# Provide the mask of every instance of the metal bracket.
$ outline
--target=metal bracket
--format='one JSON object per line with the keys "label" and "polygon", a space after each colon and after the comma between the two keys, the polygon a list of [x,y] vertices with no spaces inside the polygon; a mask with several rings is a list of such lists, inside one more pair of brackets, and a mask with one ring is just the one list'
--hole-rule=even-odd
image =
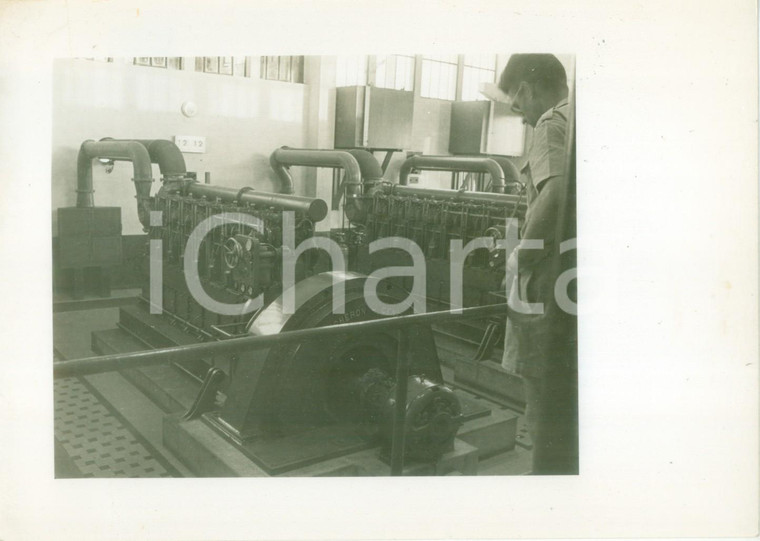
{"label": "metal bracket", "polygon": [[245,186],[238,191],[236,196],[235,197],[235,201],[239,203],[240,202],[240,198],[246,193],[251,191],[255,191],[254,187],[249,186]]}
{"label": "metal bracket", "polygon": [[224,371],[217,367],[211,367],[208,371],[198,394],[193,404],[183,416],[182,419],[186,421],[192,420],[197,418],[204,413],[212,410],[215,402],[216,392],[218,391],[225,376]]}
{"label": "metal bracket", "polygon": [[499,318],[490,320],[478,348],[473,360],[478,362],[490,359],[496,344],[504,331],[505,325],[506,324],[503,318]]}

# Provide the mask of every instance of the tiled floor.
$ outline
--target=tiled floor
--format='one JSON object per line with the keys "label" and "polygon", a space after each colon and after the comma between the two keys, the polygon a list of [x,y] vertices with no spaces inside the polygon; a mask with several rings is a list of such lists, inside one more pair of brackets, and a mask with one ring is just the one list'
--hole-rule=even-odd
{"label": "tiled floor", "polygon": [[[55,381],[55,419],[54,423],[55,437],[82,477],[168,477],[179,476],[178,472],[170,465],[161,459],[159,454],[150,449],[150,445],[130,430],[116,412],[111,411],[100,400],[95,391],[79,378],[66,378]],[[77,476],[75,472],[68,472],[72,476]]]}
{"label": "tiled floor", "polygon": [[[111,374],[109,380],[105,375],[80,378],[67,378],[55,381],[55,411],[56,477],[176,477],[193,475],[163,450],[161,439],[161,412],[151,402],[147,406],[135,397],[141,395],[117,374]],[[79,358],[93,355],[90,342],[91,331],[115,328],[118,317],[118,307],[54,313],[54,340],[56,360]],[[525,449],[525,426],[518,426],[518,445],[515,450],[483,461],[479,473],[483,475],[512,475],[526,473],[531,452]],[[449,367],[443,367],[445,375],[451,376]],[[101,398],[109,395],[110,402]],[[151,419],[150,423],[144,419],[146,415]],[[115,394],[116,387],[121,390]]]}
{"label": "tiled floor", "polygon": [[[82,378],[64,378],[54,382],[54,428],[56,443],[56,477],[170,477],[178,475],[177,470],[169,464],[114,410],[101,399],[98,392]],[[54,343],[56,360],[86,357],[94,354],[90,348],[90,335],[92,330],[114,328],[118,317],[118,307],[73,312],[54,313]]]}

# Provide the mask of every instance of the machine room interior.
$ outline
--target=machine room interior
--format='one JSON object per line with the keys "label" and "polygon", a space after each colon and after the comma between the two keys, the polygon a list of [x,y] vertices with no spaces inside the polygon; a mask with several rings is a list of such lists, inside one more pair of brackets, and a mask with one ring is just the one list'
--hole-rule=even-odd
{"label": "machine room interior", "polygon": [[[508,105],[491,99],[509,54],[452,55],[286,56],[58,59],[53,66],[52,206],[55,477],[210,477],[444,475],[529,475],[532,445],[526,428],[521,378],[503,364],[505,312],[487,308],[505,302],[505,251],[499,244],[470,251],[462,261],[462,311],[451,312],[452,238],[465,245],[478,237],[506,240],[512,223],[524,219],[526,204],[520,177],[532,131]],[[410,307],[399,314],[378,315],[364,297],[377,270],[414,265],[413,255],[392,246],[372,251],[370,243],[393,237],[414,240],[425,263],[422,293],[412,275],[380,279],[373,287],[386,306],[424,296],[426,317]],[[186,272],[189,246],[197,250],[198,285],[214,301],[239,308],[259,298],[259,305],[245,312],[218,313],[202,302]],[[331,312],[338,282],[345,292],[345,312]],[[325,247],[329,239],[337,254],[314,248],[297,252],[301,242]],[[572,86],[573,57],[559,55]],[[204,220],[210,223],[196,246],[189,242]],[[290,281],[283,269],[292,261]]]}

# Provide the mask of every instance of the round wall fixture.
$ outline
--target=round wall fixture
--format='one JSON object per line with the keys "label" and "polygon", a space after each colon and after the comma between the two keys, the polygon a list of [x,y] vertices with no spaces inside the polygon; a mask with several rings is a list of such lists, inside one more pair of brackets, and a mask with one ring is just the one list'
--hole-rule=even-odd
{"label": "round wall fixture", "polygon": [[198,110],[197,106],[194,102],[190,101],[185,101],[181,106],[181,111],[184,116],[189,117],[193,117],[197,114],[197,110]]}

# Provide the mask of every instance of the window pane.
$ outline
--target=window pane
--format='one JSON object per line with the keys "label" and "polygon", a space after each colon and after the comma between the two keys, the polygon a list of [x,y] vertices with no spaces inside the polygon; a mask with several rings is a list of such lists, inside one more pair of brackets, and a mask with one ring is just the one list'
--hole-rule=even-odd
{"label": "window pane", "polygon": [[439,62],[457,64],[458,60],[457,55],[427,55],[423,58]]}
{"label": "window pane", "polygon": [[290,56],[281,56],[280,58],[278,79],[281,81],[291,81],[291,67]]}
{"label": "window pane", "polygon": [[349,86],[365,85],[367,81],[367,59],[363,56],[338,56],[336,59],[336,87]]}
{"label": "window pane", "polygon": [[431,63],[431,97],[436,98],[440,98],[440,81],[441,63]]}
{"label": "window pane", "polygon": [[[457,70],[456,55],[439,55],[434,57],[423,57],[422,68],[422,81],[421,96],[431,98],[454,100],[456,95],[456,82]],[[438,59],[453,60],[453,62],[443,62]]]}
{"label": "window pane", "polygon": [[414,57],[396,56],[396,81],[395,88],[401,90],[406,90],[410,91],[413,90],[414,66]]}
{"label": "window pane", "polygon": [[386,55],[377,55],[376,58],[376,62],[375,85],[381,88],[387,88],[393,84],[388,82],[387,71],[390,56]]}
{"label": "window pane", "polygon": [[277,56],[266,56],[266,69],[265,78],[269,80],[277,80],[279,71],[279,62]]}
{"label": "window pane", "polygon": [[219,73],[219,57],[204,57],[204,71],[207,73]]}
{"label": "window pane", "polygon": [[442,98],[445,99],[449,99],[453,100],[456,96],[456,77],[457,67],[454,65],[448,65],[447,68],[447,73],[448,87],[446,93]]}
{"label": "window pane", "polygon": [[479,92],[480,84],[486,82],[494,83],[496,74],[494,70],[489,70],[476,68],[465,66],[463,72],[462,100],[466,101],[477,100],[482,100],[487,99]]}
{"label": "window pane", "polygon": [[304,62],[304,56],[293,56],[291,59],[291,81],[293,82],[302,84],[304,80],[303,66]]}
{"label": "window pane", "polygon": [[481,69],[494,70],[495,72],[496,55],[464,55],[464,66],[483,68]]}
{"label": "window pane", "polygon": [[243,57],[233,57],[233,75],[242,77],[246,76],[245,71],[246,61],[246,57],[242,56]]}
{"label": "window pane", "polygon": [[430,97],[431,92],[430,85],[430,63],[423,61],[422,69],[421,86],[421,97]]}
{"label": "window pane", "polygon": [[[288,82],[303,83],[303,56],[268,56],[266,57],[261,57],[261,63],[260,78],[270,80],[278,80]],[[245,57],[239,57],[241,64],[241,71],[245,64]],[[236,57],[235,62],[239,59]]]}
{"label": "window pane", "polygon": [[219,57],[219,73],[225,75],[233,75],[233,57]]}
{"label": "window pane", "polygon": [[413,89],[414,69],[414,58],[402,55],[377,55],[375,58],[376,69],[375,70],[375,86],[381,88],[386,88],[409,91]]}

